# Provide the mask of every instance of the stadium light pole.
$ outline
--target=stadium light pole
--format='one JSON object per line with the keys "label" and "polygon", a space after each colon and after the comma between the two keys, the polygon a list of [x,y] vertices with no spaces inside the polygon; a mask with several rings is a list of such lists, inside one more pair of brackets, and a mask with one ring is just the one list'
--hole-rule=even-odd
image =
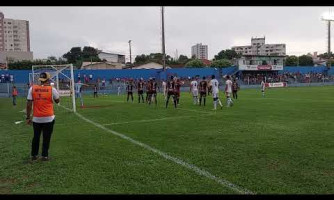
{"label": "stadium light pole", "polygon": [[161,9],[162,23],[162,45],[163,61],[163,69],[165,72],[166,68],[166,63],[165,58],[166,60],[165,51],[165,41],[164,26],[164,8],[162,5]]}
{"label": "stadium light pole", "polygon": [[331,31],[330,33],[331,26],[331,22],[334,21],[334,13],[333,15],[332,11],[331,11],[324,13],[321,18],[322,20],[327,22],[328,24],[328,56],[327,67],[329,68],[331,65],[330,61],[331,47]]}
{"label": "stadium light pole", "polygon": [[130,64],[132,70],[132,62],[131,49],[131,40],[128,41],[129,45],[130,59]]}

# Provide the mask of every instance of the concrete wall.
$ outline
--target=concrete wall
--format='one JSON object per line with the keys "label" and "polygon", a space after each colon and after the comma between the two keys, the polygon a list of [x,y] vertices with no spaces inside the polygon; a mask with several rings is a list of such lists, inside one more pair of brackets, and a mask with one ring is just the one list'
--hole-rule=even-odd
{"label": "concrete wall", "polygon": [[6,57],[8,62],[8,63],[18,61],[28,60],[32,61],[33,59],[33,52],[15,51],[2,51],[4,52],[0,52],[0,63],[6,63]]}

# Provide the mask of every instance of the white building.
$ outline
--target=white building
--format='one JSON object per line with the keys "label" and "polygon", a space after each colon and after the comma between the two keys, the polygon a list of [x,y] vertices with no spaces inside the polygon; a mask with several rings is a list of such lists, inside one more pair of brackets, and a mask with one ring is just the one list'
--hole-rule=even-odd
{"label": "white building", "polygon": [[[151,62],[149,63],[148,63],[141,65],[132,67],[132,69],[163,69],[163,65],[159,64],[160,63]],[[166,66],[166,69],[170,69],[170,67],[168,66]]]}
{"label": "white building", "polygon": [[116,63],[120,63],[125,64],[125,55],[117,54],[113,53],[109,53],[101,51],[97,51],[100,53],[98,53],[98,57],[102,60],[106,60],[107,62]]}
{"label": "white building", "polygon": [[202,43],[198,44],[197,44],[191,47],[191,56],[195,56],[195,58],[200,59],[208,59],[208,45],[202,45]]}
{"label": "white building", "polygon": [[0,60],[0,62],[13,61],[29,60],[33,60],[33,54],[30,50],[30,40],[29,21],[24,20],[20,20],[10,19],[4,18],[4,14],[0,11],[0,54],[4,55],[6,60]]}
{"label": "white building", "polygon": [[260,55],[279,56],[285,56],[286,54],[286,45],[284,44],[265,44],[265,37],[261,38],[252,38],[251,41],[251,45],[245,46],[236,46],[232,47],[232,50],[237,51],[235,52],[240,53],[243,55]]}

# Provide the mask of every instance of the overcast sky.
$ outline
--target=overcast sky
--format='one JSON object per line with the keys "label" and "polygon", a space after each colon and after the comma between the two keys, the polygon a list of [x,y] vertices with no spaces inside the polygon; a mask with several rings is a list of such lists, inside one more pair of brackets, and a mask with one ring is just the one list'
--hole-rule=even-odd
{"label": "overcast sky", "polygon": [[[334,7],[165,7],[165,25],[166,53],[174,57],[177,49],[178,55],[183,54],[190,57],[192,44],[200,43],[208,45],[210,60],[221,50],[228,49],[236,45],[249,45],[252,37],[266,37],[266,43],[285,43],[288,55],[300,55],[316,51],[320,53],[326,52],[327,46],[327,27],[325,22],[321,21],[321,14],[328,11]],[[128,40],[132,40],[132,61],[139,54],[148,54],[154,52],[161,52],[161,7],[0,7],[0,12],[4,12],[5,18],[29,20],[30,25],[31,49],[34,53],[34,58],[46,58],[51,55],[59,57],[75,46],[91,46],[109,52],[125,54],[128,62],[129,52]]]}

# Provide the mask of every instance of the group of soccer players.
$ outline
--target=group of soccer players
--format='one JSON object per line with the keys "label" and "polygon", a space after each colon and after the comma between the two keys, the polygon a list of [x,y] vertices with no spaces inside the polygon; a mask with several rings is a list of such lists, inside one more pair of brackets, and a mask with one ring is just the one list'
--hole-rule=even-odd
{"label": "group of soccer players", "polygon": [[[206,104],[206,97],[208,94],[212,94],[213,100],[213,109],[216,110],[218,103],[222,110],[223,105],[219,97],[219,83],[215,76],[216,75],[212,75],[210,81],[207,81],[205,76],[200,82],[197,78],[193,77],[190,86],[190,92],[192,92],[193,100],[194,105],[202,106],[202,101],[204,107]],[[153,101],[157,106],[157,91],[161,88],[159,88],[155,78],[150,78],[146,83],[142,78],[136,83],[134,83],[133,78],[129,80],[126,86],[127,96],[127,103],[131,97],[132,103],[134,100],[133,93],[136,88],[138,95],[138,104],[139,102],[151,104]],[[175,109],[180,103],[180,92],[181,86],[185,83],[177,77],[171,76],[167,82],[163,81],[162,84],[163,94],[165,97],[165,106],[167,109],[169,102],[170,98],[172,97]],[[232,82],[229,76],[227,76],[225,91],[226,101],[227,108],[233,105],[233,102],[231,98],[232,90]],[[146,90],[146,99],[144,102],[144,90]],[[198,99],[198,94],[200,95]]]}
{"label": "group of soccer players", "polygon": [[[223,105],[220,99],[219,98],[219,83],[217,79],[216,79],[214,74],[213,76],[212,74],[210,82],[206,81],[206,77],[203,77],[201,81],[198,84],[198,80],[195,79],[197,78],[193,78],[191,83],[190,86],[190,92],[192,92],[194,105],[198,104],[201,106],[203,100],[203,106],[205,106],[206,102],[206,98],[207,94],[212,94],[213,100],[213,109],[216,110],[217,108],[217,104],[219,104],[222,110]],[[231,98],[232,88],[232,81],[231,81],[229,76],[227,76],[225,91],[225,95],[227,100],[227,107],[233,106],[233,102]],[[198,97],[198,92],[200,95],[199,100]]]}
{"label": "group of soccer players", "polygon": [[127,84],[126,86],[127,96],[127,101],[128,103],[130,96],[132,102],[134,101],[133,96],[133,91],[136,87],[138,94],[138,102],[139,104],[142,100],[142,103],[145,103],[143,93],[144,95],[144,89],[146,89],[146,101],[149,105],[150,104],[153,102],[157,105],[157,95],[158,85],[155,79],[156,78],[151,78],[147,81],[149,82],[144,82],[143,78],[142,78],[135,84],[132,78],[131,78]]}

